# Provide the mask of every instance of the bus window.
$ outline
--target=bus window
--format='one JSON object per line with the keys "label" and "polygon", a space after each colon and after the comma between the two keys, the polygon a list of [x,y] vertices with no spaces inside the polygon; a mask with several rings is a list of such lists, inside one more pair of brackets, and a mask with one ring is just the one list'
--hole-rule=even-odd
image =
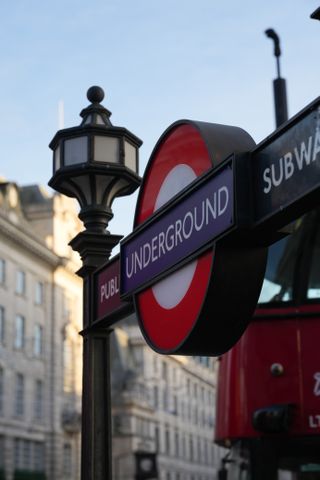
{"label": "bus window", "polygon": [[310,274],[308,279],[307,294],[308,299],[320,299],[320,230],[318,227],[313,244],[311,261]]}
{"label": "bus window", "polygon": [[320,298],[320,260],[320,231],[318,228],[318,236],[314,243],[313,236],[315,227],[319,221],[319,211],[315,210],[297,220],[292,226],[293,232],[281,240],[269,247],[267,264],[265,276],[258,304],[263,304],[275,302],[287,303],[294,300],[295,291],[300,290],[303,279],[296,267],[303,267],[305,271],[306,265],[301,265],[301,254],[305,255],[313,247],[313,255],[312,272],[310,278],[310,285],[308,293],[308,298]]}
{"label": "bus window", "polygon": [[294,254],[290,245],[291,236],[288,236],[277,242],[270,247],[269,246],[268,257],[266,272],[260,296],[258,303],[279,302],[287,302],[292,300],[294,265]]}

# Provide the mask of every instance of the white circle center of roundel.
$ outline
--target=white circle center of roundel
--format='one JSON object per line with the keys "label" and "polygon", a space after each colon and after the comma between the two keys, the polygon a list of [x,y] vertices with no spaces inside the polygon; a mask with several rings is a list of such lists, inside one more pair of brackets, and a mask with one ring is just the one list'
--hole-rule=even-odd
{"label": "white circle center of roundel", "polygon": [[[168,277],[160,281],[152,287],[152,290],[156,300],[161,307],[165,309],[171,309],[177,306],[181,301],[187,292],[192,281],[197,264],[197,259],[172,274]],[[155,203],[154,212],[158,209],[175,195],[189,184],[196,179],[196,175],[193,169],[189,166],[185,164],[179,164],[170,171],[162,184]]]}

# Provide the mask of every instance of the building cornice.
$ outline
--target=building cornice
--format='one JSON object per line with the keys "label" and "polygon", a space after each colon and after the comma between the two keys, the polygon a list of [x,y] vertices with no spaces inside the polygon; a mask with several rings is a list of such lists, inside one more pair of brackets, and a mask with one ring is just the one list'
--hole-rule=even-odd
{"label": "building cornice", "polygon": [[7,217],[0,213],[0,233],[11,241],[24,248],[34,255],[50,265],[55,268],[61,264],[61,258],[50,250],[45,244],[38,239],[30,229],[26,230],[25,225],[22,226],[23,230],[21,229],[21,225],[18,220],[16,225],[7,218]]}

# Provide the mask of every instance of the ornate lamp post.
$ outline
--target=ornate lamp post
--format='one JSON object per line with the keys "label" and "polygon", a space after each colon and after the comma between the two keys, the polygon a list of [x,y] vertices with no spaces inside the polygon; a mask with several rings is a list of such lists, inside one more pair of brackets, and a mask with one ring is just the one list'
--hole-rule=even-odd
{"label": "ornate lamp post", "polygon": [[77,199],[80,205],[79,217],[85,225],[85,230],[79,233],[70,243],[71,247],[80,253],[83,264],[77,274],[82,277],[84,282],[83,305],[83,371],[82,422],[81,480],[112,480],[111,437],[110,350],[110,329],[102,328],[96,322],[93,327],[93,290],[92,273],[109,259],[113,247],[118,244],[122,236],[112,234],[106,230],[108,223],[113,216],[111,205],[115,197],[132,194],[140,184],[141,180],[138,174],[138,151],[142,141],[125,128],[113,126],[110,121],[111,113],[101,105],[105,92],[99,87],[95,86],[88,89],[87,97],[91,104],[81,112],[82,121],[80,126],[65,129],[58,131],[49,145],[53,152],[53,175],[49,182],[50,186],[58,192]]}

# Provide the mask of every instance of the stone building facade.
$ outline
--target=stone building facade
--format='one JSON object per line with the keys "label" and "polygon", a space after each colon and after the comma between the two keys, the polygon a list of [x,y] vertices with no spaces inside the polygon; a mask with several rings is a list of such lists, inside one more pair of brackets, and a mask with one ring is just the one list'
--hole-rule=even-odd
{"label": "stone building facade", "polygon": [[223,450],[213,444],[213,439],[215,420],[215,398],[217,359],[204,357],[168,356],[158,355],[148,347],[141,334],[133,315],[118,325],[115,331],[113,347],[113,401],[114,409],[113,416],[114,438],[113,442],[114,480],[134,480],[136,471],[135,452],[155,452],[159,479],[164,480],[212,480],[217,478],[217,471],[220,466]]}
{"label": "stone building facade", "polygon": [[[39,186],[18,187],[15,183],[0,181],[0,480],[76,480],[80,478],[80,435],[82,352],[82,339],[78,332],[82,329],[82,281],[75,273],[81,265],[78,255],[68,247],[68,242],[82,229],[74,201],[58,194],[51,196]],[[142,337],[134,315],[116,325],[112,343],[113,435],[113,480],[135,480],[135,452],[156,453],[159,480],[211,480],[216,479],[221,457],[220,449],[213,445],[216,360],[203,357],[161,356],[151,351]]]}
{"label": "stone building facade", "polygon": [[40,186],[19,187],[14,183],[2,181],[0,185],[0,477],[9,480],[29,479],[68,480],[79,478],[82,341],[78,334],[81,328],[82,308],[82,282],[74,273],[80,266],[78,258],[66,244],[80,228],[75,205],[71,200],[60,195],[49,196]]}

